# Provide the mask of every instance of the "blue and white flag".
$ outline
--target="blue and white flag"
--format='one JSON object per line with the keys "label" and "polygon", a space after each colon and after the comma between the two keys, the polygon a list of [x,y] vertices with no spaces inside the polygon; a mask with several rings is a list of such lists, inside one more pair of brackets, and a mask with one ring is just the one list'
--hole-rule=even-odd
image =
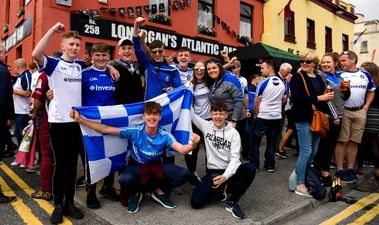
{"label": "blue and white flag", "polygon": [[[91,183],[94,183],[118,170],[126,165],[130,152],[128,146],[128,140],[116,136],[108,135],[104,135],[83,125],[80,125],[88,158],[89,164]],[[178,88],[149,100],[157,102],[162,106],[162,118],[159,124],[168,131],[172,133],[178,142],[184,144],[188,144],[190,140],[191,128],[191,120],[190,111],[192,99],[192,92],[183,85]],[[130,104],[109,106],[87,107],[75,107],[84,118],[114,127],[122,127],[138,125],[145,123],[142,117],[144,102]]]}

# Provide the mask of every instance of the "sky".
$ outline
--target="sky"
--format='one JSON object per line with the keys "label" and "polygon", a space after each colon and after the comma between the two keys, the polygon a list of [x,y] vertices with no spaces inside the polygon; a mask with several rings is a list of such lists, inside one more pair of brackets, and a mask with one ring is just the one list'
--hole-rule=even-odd
{"label": "sky", "polygon": [[379,20],[379,15],[378,11],[379,5],[379,0],[342,0],[345,2],[355,5],[355,12],[364,14],[364,20],[375,20],[373,19]]}

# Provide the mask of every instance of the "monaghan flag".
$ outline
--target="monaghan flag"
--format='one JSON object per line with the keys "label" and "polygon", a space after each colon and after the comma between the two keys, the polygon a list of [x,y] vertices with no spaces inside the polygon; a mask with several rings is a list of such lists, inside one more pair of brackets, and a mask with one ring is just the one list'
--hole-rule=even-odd
{"label": "monaghan flag", "polygon": [[[89,128],[83,125],[80,125],[89,163],[90,176],[92,184],[109,175],[115,172],[126,165],[128,158],[130,154],[128,144],[128,140],[116,136],[104,135]],[[162,118],[160,122],[161,126],[172,133],[178,142],[184,144],[188,144],[190,140],[191,129],[191,120],[190,111],[192,100],[192,92],[183,85],[178,88],[149,100],[158,102],[162,107]],[[110,126],[121,127],[138,125],[144,123],[142,116],[144,102],[130,104],[109,106],[87,107],[75,107],[80,113],[84,117],[90,120],[96,121]],[[169,153],[174,154],[173,149]]]}

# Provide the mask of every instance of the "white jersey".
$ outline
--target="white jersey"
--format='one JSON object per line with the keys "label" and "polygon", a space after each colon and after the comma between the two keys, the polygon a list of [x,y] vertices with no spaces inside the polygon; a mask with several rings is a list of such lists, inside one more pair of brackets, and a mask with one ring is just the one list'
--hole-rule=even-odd
{"label": "white jersey", "polygon": [[82,106],[81,88],[82,90],[82,71],[83,63],[80,61],[68,62],[61,58],[53,58],[44,56],[44,62],[43,69],[48,76],[49,86],[53,91],[54,97],[49,105],[48,118],[49,123],[61,123],[74,122],[72,118],[69,115],[71,108],[75,106]]}
{"label": "white jersey", "polygon": [[201,82],[203,83],[196,84],[193,91],[193,106],[195,114],[199,116],[203,119],[209,119],[210,117],[210,111],[211,107],[210,98],[210,91],[208,87],[205,83],[206,82]]}
{"label": "white jersey", "polygon": [[33,93],[35,89],[37,84],[38,79],[41,73],[37,71],[36,71],[32,73],[31,78],[32,76],[31,83],[31,90]]}
{"label": "white jersey", "polygon": [[[30,99],[31,98],[22,96],[15,94],[13,94],[14,108],[15,114],[21,114],[25,115],[30,113]],[[30,91],[30,82],[31,77],[30,72],[26,71],[20,75],[17,79],[16,82],[13,87],[14,89],[19,90]]]}
{"label": "white jersey", "polygon": [[286,87],[283,81],[277,76],[273,75],[268,77],[264,80],[259,83],[256,92],[256,96],[260,98],[259,111],[257,117],[263,119],[271,120],[278,119],[282,119],[282,102],[286,97],[285,92],[286,94]]}
{"label": "white jersey", "polygon": [[178,65],[176,65],[176,67],[180,75],[180,77],[182,84],[184,84],[188,82],[192,82],[193,76],[193,69],[191,68],[187,68],[187,70],[185,71],[180,70]]}
{"label": "white jersey", "polygon": [[340,77],[344,80],[350,80],[350,88],[351,94],[349,98],[345,102],[345,107],[354,108],[362,107],[365,103],[366,91],[374,91],[376,88],[372,80],[371,76],[368,72],[360,70],[358,70],[353,72],[349,71],[343,71],[340,75]]}

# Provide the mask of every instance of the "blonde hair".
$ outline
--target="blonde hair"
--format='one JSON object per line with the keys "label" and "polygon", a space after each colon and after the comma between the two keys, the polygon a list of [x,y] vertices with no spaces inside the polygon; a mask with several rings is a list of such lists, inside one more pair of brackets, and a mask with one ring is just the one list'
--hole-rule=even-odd
{"label": "blonde hair", "polygon": [[316,69],[320,61],[319,58],[318,54],[315,51],[311,50],[301,55],[300,58],[302,60],[310,60],[314,62],[315,63],[315,67]]}

